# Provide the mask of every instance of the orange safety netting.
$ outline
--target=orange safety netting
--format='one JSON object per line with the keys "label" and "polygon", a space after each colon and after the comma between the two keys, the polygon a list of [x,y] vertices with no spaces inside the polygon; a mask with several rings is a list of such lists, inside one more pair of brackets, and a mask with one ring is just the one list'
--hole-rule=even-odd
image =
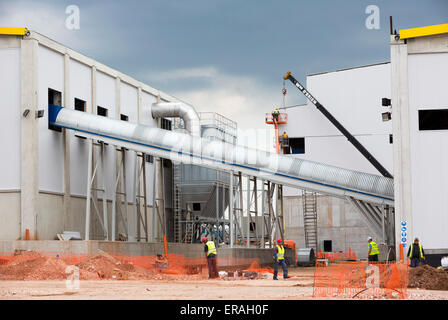
{"label": "orange safety netting", "polygon": [[407,297],[406,289],[408,284],[409,266],[406,264],[391,262],[360,262],[338,261],[326,267],[322,262],[317,262],[315,268],[313,297],[351,297],[368,298],[390,296],[388,297],[396,296],[402,299]]}
{"label": "orange safety netting", "polygon": [[[160,279],[160,276],[187,277],[191,276],[208,278],[208,273],[206,256],[190,257],[180,254],[174,254],[170,253],[165,257],[161,255],[141,256],[126,255],[114,252],[101,252],[97,254],[84,254],[68,253],[18,250],[10,253],[0,253],[0,280],[32,280],[67,279],[66,269],[70,266],[78,267],[81,280],[112,279]],[[262,273],[266,272],[273,273],[271,268],[264,269],[260,267],[259,258],[217,257],[218,269],[224,271],[245,271]]]}
{"label": "orange safety netting", "polygon": [[326,259],[331,263],[337,261],[356,261],[357,259],[355,252],[354,252],[349,248],[349,252],[322,252],[322,250],[321,250],[316,254],[316,258],[319,259]]}
{"label": "orange safety netting", "polygon": [[258,261],[254,261],[249,267],[247,270],[249,272],[265,273],[269,273],[273,274],[274,271],[273,270],[271,267],[261,268],[261,267]]}

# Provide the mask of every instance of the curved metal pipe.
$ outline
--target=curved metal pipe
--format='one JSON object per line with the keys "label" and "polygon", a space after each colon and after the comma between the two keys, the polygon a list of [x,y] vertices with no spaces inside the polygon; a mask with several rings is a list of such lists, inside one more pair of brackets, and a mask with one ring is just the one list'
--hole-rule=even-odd
{"label": "curved metal pipe", "polygon": [[194,108],[184,103],[180,102],[172,102],[168,103],[153,103],[151,112],[153,118],[170,117],[179,117],[183,119],[185,125],[185,129],[193,136],[200,136],[200,122],[199,117],[197,113]]}
{"label": "curved metal pipe", "polygon": [[216,140],[212,140],[178,132],[174,132],[133,123],[107,118],[70,109],[50,105],[49,120],[50,124],[83,132],[87,137],[100,139],[116,145],[125,147],[175,161],[197,165],[225,171],[240,171],[244,174],[259,177],[277,183],[294,187],[315,191],[319,193],[342,197],[350,196],[362,200],[374,203],[394,205],[394,190],[393,179],[371,174],[337,167],[316,162],[299,159],[228,143]]}

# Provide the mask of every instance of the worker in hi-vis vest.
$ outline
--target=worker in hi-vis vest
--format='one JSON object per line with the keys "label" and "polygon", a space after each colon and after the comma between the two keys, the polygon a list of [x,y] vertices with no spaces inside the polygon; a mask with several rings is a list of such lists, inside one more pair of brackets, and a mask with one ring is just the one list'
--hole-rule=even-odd
{"label": "worker in hi-vis vest", "polygon": [[273,121],[278,122],[279,118],[279,116],[280,112],[278,108],[277,108],[273,111],[272,115],[273,117]]}
{"label": "worker in hi-vis vest", "polygon": [[379,251],[377,243],[374,242],[371,237],[368,237],[368,244],[369,242],[368,248],[369,246],[368,255],[368,260],[369,262],[374,261],[378,261],[378,259],[380,251]]}
{"label": "worker in hi-vis vest", "polygon": [[288,275],[288,271],[286,263],[284,258],[285,250],[283,245],[283,241],[280,237],[277,241],[277,243],[273,257],[274,259],[274,269],[273,280],[278,280],[277,276],[278,274],[278,266],[281,265],[283,270],[283,278],[286,279],[290,278]]}
{"label": "worker in hi-vis vest", "polygon": [[410,260],[410,267],[416,267],[421,265],[425,259],[424,252],[422,245],[419,243],[419,239],[415,237],[414,242],[414,243],[410,245],[407,255]]}
{"label": "worker in hi-vis vest", "polygon": [[212,241],[208,241],[207,237],[203,237],[201,241],[205,244],[204,249],[205,255],[206,255],[209,274],[209,279],[216,278],[220,277],[219,276],[219,275],[217,267],[217,250],[214,242]]}

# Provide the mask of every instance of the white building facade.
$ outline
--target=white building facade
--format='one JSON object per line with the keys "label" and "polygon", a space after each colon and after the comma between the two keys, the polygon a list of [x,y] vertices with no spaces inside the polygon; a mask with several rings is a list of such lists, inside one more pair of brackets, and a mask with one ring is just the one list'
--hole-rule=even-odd
{"label": "white building facade", "polygon": [[[448,24],[413,29],[401,30],[399,35],[391,35],[391,62],[307,76],[305,87],[394,177],[395,201],[393,223],[389,223],[388,228],[392,227],[395,234],[392,245],[395,249],[396,258],[400,258],[400,245],[405,256],[410,245],[417,236],[427,255],[426,262],[434,266],[440,265],[440,258],[448,254],[448,203],[447,190],[448,172],[445,167],[448,160],[448,91],[446,87],[448,80]],[[291,156],[375,174],[381,175],[368,161],[330,122],[309,100],[306,105],[284,109],[288,114],[288,123],[280,126],[279,131],[287,133],[291,144],[289,150]],[[373,236],[379,244],[384,240],[380,234],[373,234],[364,221],[358,219],[357,210],[349,206],[345,200],[319,196],[318,211],[319,240],[333,240],[333,251],[346,251],[351,247],[361,259],[367,256],[367,236]],[[304,246],[301,196],[296,190],[285,191],[286,204],[285,218],[293,240]],[[391,121],[383,121],[382,113],[391,112]],[[391,99],[391,107],[382,106],[382,98]],[[295,89],[289,89],[292,95]]]}
{"label": "white building facade", "polygon": [[394,159],[395,175],[394,179],[396,218],[396,246],[402,244],[406,250],[417,236],[434,265],[440,265],[440,258],[448,253],[448,199],[446,195],[448,191],[448,173],[446,166],[448,159],[448,92],[446,88],[448,81],[448,25],[439,25],[399,31],[400,37],[391,36],[392,121],[395,139],[394,144]]}
{"label": "white building facade", "polygon": [[[88,141],[70,131],[48,129],[48,103],[127,121],[158,127],[158,120],[151,117],[151,104],[178,100],[141,82],[62,45],[38,33],[32,31],[25,35],[0,34],[0,104],[3,114],[0,127],[0,144],[1,148],[0,167],[0,215],[2,219],[0,226],[0,240],[30,239],[51,240],[64,231],[79,231],[84,239],[87,186],[88,156]],[[129,239],[137,240],[135,205],[136,165],[140,169],[143,161],[146,169],[147,227],[151,239],[157,238],[158,226],[152,211],[154,166],[155,162],[151,157],[138,157],[136,152],[128,150],[126,154],[126,189],[128,212],[116,226],[117,235],[130,230]],[[103,216],[92,214],[91,229],[91,239],[110,240],[110,234],[105,236],[103,222],[107,220],[107,230],[111,228],[112,204],[120,158],[114,146],[105,145],[104,150],[104,172],[101,163],[97,171],[96,180],[98,201],[97,205],[101,206],[104,192],[108,218],[103,221]],[[99,157],[99,149],[97,145],[93,150],[93,157]],[[132,227],[124,226],[122,221],[127,221]],[[105,188],[101,189],[104,174]]]}
{"label": "white building facade", "polygon": [[[381,113],[386,110],[381,106],[382,98],[390,98],[390,62],[323,73],[307,75],[305,87],[389,172],[393,174],[393,146],[391,142],[392,126],[391,121],[383,122]],[[377,170],[317,108],[309,102],[304,105],[280,110],[288,114],[288,123],[279,126],[279,133],[287,132],[290,144],[290,156],[359,171],[380,175]],[[358,258],[367,258],[367,237],[372,236],[379,244],[388,242],[382,235],[376,232],[349,201],[324,195],[317,195],[318,250],[355,252]],[[285,217],[288,239],[295,240],[299,247],[305,247],[302,194],[300,190],[285,188]],[[288,94],[303,94],[293,87],[288,90]]]}

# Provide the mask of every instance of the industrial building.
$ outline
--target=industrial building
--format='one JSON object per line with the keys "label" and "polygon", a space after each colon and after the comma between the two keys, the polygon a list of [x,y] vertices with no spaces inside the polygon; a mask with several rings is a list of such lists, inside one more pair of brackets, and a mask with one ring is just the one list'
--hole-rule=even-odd
{"label": "industrial building", "polygon": [[[392,131],[392,121],[383,122],[381,115],[385,111],[381,104],[383,97],[390,97],[390,62],[307,75],[306,87],[327,109],[337,119],[391,172],[393,172]],[[326,252],[339,251],[345,252],[350,249],[355,252],[358,258],[367,258],[366,244],[368,236],[372,236],[378,243],[383,244],[383,251],[388,251],[388,245],[393,245],[394,232],[387,223],[384,232],[382,228],[376,228],[349,201],[329,196],[310,193],[302,194],[301,190],[285,188],[284,198],[286,227],[289,238],[295,241],[299,247],[306,247],[303,211],[305,206],[315,212],[317,219],[318,241],[314,249]],[[289,156],[313,161],[317,161],[348,169],[377,174],[379,173],[360,152],[350,144],[346,138],[312,103],[279,109],[288,114],[288,122],[279,125],[279,133],[287,132],[289,145],[281,150]],[[301,94],[288,86],[288,95]]]}
{"label": "industrial building", "polygon": [[[391,62],[307,76],[307,88],[373,155],[394,177],[382,176],[312,104],[281,110],[288,118],[276,128],[289,134],[288,144],[279,155],[238,145],[237,123],[216,113],[197,113],[193,106],[58,43],[36,32],[21,28],[3,28],[0,37],[0,86],[3,110],[0,140],[4,156],[0,158],[0,213],[4,218],[0,230],[0,238],[14,247],[16,241],[65,239],[70,231],[80,239],[125,244],[175,243],[178,252],[201,251],[200,238],[204,234],[214,238],[232,256],[261,256],[271,263],[270,250],[278,237],[295,240],[300,247],[338,251],[354,250],[360,258],[365,258],[366,236],[373,236],[397,255],[400,244],[406,247],[416,235],[420,238],[427,252],[435,257],[448,253],[448,243],[443,231],[448,229],[447,200],[443,196],[445,176],[445,141],[447,95],[443,86],[448,69],[447,28],[430,27],[400,31],[400,35],[391,35]],[[391,121],[382,121],[388,118],[388,106],[382,106],[383,98],[391,99]]]}
{"label": "industrial building", "polygon": [[[401,30],[399,34],[391,34],[391,62],[308,75],[306,81],[309,92],[365,146],[371,153],[394,176],[394,209],[389,221],[377,228],[366,219],[360,220],[363,215],[355,214],[358,210],[347,201],[317,194],[311,194],[311,209],[316,215],[318,230],[316,248],[344,251],[351,247],[361,257],[366,257],[366,240],[369,235],[397,249],[401,245],[406,249],[417,236],[424,245],[427,262],[435,266],[440,265],[440,258],[448,254],[448,243],[445,235],[448,225],[446,213],[447,201],[443,195],[447,178],[444,171],[446,136],[446,109],[448,98],[444,85],[448,68],[447,25],[440,25],[413,29]],[[372,165],[322,113],[309,100],[306,105],[280,109],[287,114],[287,123],[279,124],[279,134],[287,132],[289,141],[281,151],[292,157],[321,162],[364,172],[379,173]],[[287,231],[292,239],[307,247],[304,220],[308,198],[294,190],[286,189],[285,194],[285,219],[290,222]]]}
{"label": "industrial building", "polygon": [[[200,243],[201,235],[209,235],[224,246],[263,248],[266,243],[271,246],[274,238],[282,233],[274,215],[279,206],[271,200],[281,194],[281,186],[265,181],[253,182],[257,193],[264,185],[266,199],[264,228],[258,226],[255,239],[251,239],[254,235],[254,220],[246,219],[243,227],[243,176],[236,169],[231,180],[229,171],[195,165],[190,162],[173,161],[171,156],[160,156],[127,146],[124,142],[118,145],[100,137],[90,139],[85,130],[70,130],[66,127],[52,124],[51,108],[56,106],[102,117],[95,119],[96,124],[104,118],[182,133],[236,145],[237,123],[221,115],[209,112],[197,113],[193,106],[60,44],[36,32],[21,28],[2,28],[0,37],[2,110],[5,111],[0,139],[5,155],[2,160],[1,180],[0,190],[1,213],[5,220],[0,229],[0,239],[7,241],[4,248],[15,248],[14,240],[39,240],[76,239],[126,243],[160,243],[164,241],[188,244]],[[234,211],[230,216],[229,201],[234,202]],[[232,219],[234,234],[230,236],[230,223]],[[258,221],[262,221],[261,206]]]}

